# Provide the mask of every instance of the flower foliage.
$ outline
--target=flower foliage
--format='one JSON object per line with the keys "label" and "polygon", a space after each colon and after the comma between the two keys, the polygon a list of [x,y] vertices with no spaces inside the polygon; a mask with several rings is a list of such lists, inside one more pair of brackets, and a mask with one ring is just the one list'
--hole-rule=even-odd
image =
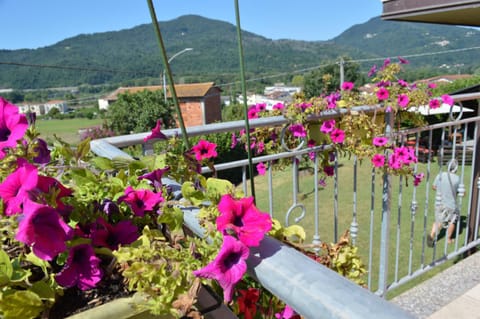
{"label": "flower foliage", "polygon": [[[400,58],[396,64],[387,59],[381,67],[373,66],[368,75],[372,80],[373,93],[365,93],[355,88],[354,83],[344,82],[340,90],[306,100],[301,93],[296,95],[291,103],[284,105],[276,105],[268,111],[264,103],[250,106],[248,114],[251,119],[266,116],[282,115],[289,120],[285,128],[255,128],[250,133],[250,144],[255,156],[294,150],[304,146],[316,149],[307,155],[305,161],[313,161],[318,156],[321,169],[320,185],[324,185],[325,177],[333,175],[331,171],[338,156],[355,156],[360,159],[367,158],[379,172],[388,171],[393,174],[411,177],[415,174],[413,166],[417,161],[413,148],[405,145],[395,137],[393,128],[399,127],[407,123],[416,126],[424,124],[424,119],[419,113],[411,112],[411,108],[426,104],[431,108],[439,107],[442,102],[453,106],[453,99],[447,95],[437,98],[432,96],[433,85],[422,83],[410,83],[398,77],[403,64],[408,64],[407,60]],[[247,145],[245,132],[241,131],[238,135],[234,134],[231,140]],[[282,162],[278,161],[277,166],[282,167]]]}

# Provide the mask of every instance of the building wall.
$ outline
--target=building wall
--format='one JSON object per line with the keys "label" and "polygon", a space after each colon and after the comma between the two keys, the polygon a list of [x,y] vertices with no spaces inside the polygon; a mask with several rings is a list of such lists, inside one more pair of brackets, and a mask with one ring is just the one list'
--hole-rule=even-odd
{"label": "building wall", "polygon": [[203,121],[202,106],[200,101],[196,100],[187,100],[179,102],[182,114],[183,120],[186,127],[204,125]]}
{"label": "building wall", "polygon": [[204,100],[205,123],[203,124],[208,124],[222,121],[221,114],[221,99],[220,92],[216,88],[209,90]]}

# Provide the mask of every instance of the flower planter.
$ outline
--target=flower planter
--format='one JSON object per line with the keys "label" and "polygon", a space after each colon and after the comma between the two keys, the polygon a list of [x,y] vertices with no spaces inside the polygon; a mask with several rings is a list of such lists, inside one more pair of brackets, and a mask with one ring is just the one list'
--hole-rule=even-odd
{"label": "flower planter", "polygon": [[[172,319],[176,317],[170,315],[153,315],[147,310],[138,307],[145,299],[139,294],[135,294],[134,296],[121,298],[117,299],[96,307],[68,317],[66,319],[144,319]],[[212,294],[209,290],[202,286],[199,293],[197,305],[204,315],[205,319],[233,319],[237,318],[228,307],[225,306],[222,301]]]}

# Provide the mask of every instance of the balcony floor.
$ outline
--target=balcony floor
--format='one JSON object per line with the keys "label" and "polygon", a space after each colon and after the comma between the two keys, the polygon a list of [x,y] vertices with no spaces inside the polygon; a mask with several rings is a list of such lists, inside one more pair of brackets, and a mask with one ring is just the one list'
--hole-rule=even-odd
{"label": "balcony floor", "polygon": [[437,319],[455,318],[456,319],[467,319],[480,318],[480,251],[459,262],[421,284],[392,299],[391,301],[414,315],[418,318]]}

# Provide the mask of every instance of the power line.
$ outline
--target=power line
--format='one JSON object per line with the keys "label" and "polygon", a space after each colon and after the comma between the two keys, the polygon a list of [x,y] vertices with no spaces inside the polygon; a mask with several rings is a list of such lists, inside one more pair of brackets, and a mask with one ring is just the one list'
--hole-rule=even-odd
{"label": "power line", "polygon": [[[150,73],[127,70],[92,68],[71,66],[36,64],[0,61],[0,65],[10,65],[28,67],[48,68],[95,72],[103,72],[123,74],[142,74],[148,76],[154,76]],[[397,58],[399,56],[406,58],[410,58],[431,56],[443,54],[448,54],[480,49],[480,45],[475,47],[455,49],[433,52],[393,56],[361,59],[357,59],[345,61],[345,63],[361,63],[379,61],[383,61],[387,59]],[[295,74],[301,74],[325,67],[332,63],[326,63],[314,66],[291,71],[274,74],[255,78],[247,79],[246,82],[252,82]],[[217,85],[219,87],[224,87],[238,84],[241,81],[236,81]]]}

